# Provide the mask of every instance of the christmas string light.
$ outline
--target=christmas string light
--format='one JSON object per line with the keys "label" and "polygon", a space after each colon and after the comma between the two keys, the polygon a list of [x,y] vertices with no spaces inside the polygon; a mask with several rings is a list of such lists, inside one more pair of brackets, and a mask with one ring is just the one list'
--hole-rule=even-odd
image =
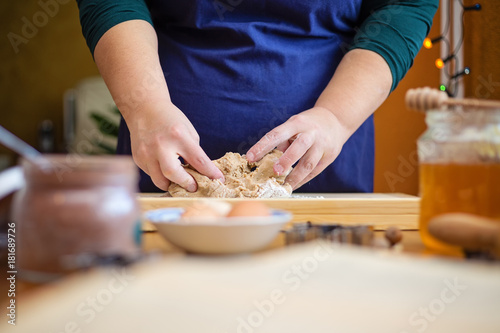
{"label": "christmas string light", "polygon": [[455,55],[449,55],[448,57],[444,59],[444,60],[440,58],[436,59],[435,64],[438,69],[440,69],[444,68],[445,64],[449,61],[455,58]]}
{"label": "christmas string light", "polygon": [[469,67],[465,67],[463,70],[455,74],[450,78],[452,79],[456,79],[460,77],[465,75],[469,75],[470,73],[470,69]]}
{"label": "christmas string light", "polygon": [[[451,13],[448,12],[446,24],[444,26],[444,30],[441,35],[433,38],[424,38],[423,47],[427,49],[432,49],[433,45],[442,41],[444,42],[449,55],[443,59],[439,58],[435,60],[435,66],[440,70],[444,70],[447,78],[448,76],[448,83],[440,85],[439,89],[446,92],[450,97],[454,97],[457,91],[456,87],[460,78],[465,75],[470,75],[470,68],[466,67],[459,72],[455,72],[456,68],[460,68],[457,56],[456,55],[462,45],[464,37],[464,14],[468,11],[478,11],[482,9],[481,5],[477,3],[471,6],[464,6],[463,1],[457,1],[462,8],[462,31],[459,43],[457,43],[455,49],[451,50],[450,44],[446,36],[451,24]],[[449,0],[450,4],[448,7],[451,11],[451,2],[454,0]]]}
{"label": "christmas string light", "polygon": [[441,41],[445,37],[441,36],[439,36],[437,37],[432,39],[427,37],[424,40],[423,46],[427,49],[431,49],[433,45],[434,44]]}
{"label": "christmas string light", "polygon": [[478,11],[482,9],[481,5],[478,3],[475,4],[471,6],[463,6],[463,4],[461,4],[462,6],[464,11],[468,11],[473,10]]}

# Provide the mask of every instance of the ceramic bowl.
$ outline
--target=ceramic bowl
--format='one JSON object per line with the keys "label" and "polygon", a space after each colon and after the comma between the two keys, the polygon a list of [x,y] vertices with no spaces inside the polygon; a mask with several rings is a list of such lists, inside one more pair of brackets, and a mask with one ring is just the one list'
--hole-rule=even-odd
{"label": "ceramic bowl", "polygon": [[184,211],[182,208],[165,208],[146,212],[144,217],[154,225],[162,236],[172,244],[190,253],[205,254],[232,254],[252,252],[263,248],[273,241],[284,225],[290,221],[292,217],[291,213],[281,210],[271,210],[271,215],[266,217],[239,217],[205,218],[201,217],[184,219],[180,217]]}

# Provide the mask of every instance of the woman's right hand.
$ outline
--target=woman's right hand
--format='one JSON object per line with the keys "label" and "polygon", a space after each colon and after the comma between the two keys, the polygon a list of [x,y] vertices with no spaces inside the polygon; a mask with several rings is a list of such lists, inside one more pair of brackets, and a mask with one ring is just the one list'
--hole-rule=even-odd
{"label": "woman's right hand", "polygon": [[198,183],[182,168],[179,157],[181,157],[199,172],[213,179],[223,179],[223,174],[208,157],[200,147],[198,134],[186,116],[172,103],[159,59],[156,32],[150,23],[140,20],[131,20],[115,25],[102,36],[96,46],[94,55],[97,66],[128,126],[131,134],[132,155],[136,164],[150,176],[157,187],[166,191],[171,182],[175,182],[189,191],[195,191]]}
{"label": "woman's right hand", "polygon": [[138,166],[151,177],[154,184],[159,188],[166,191],[171,182],[175,182],[187,190],[192,192],[197,190],[197,184],[193,177],[184,170],[179,159],[181,157],[199,172],[212,179],[220,179],[224,181],[223,174],[208,157],[199,145],[199,135],[189,120],[176,106],[169,102],[164,102],[156,104],[150,104],[135,113],[137,115],[127,123],[131,134],[131,143],[133,159]]}

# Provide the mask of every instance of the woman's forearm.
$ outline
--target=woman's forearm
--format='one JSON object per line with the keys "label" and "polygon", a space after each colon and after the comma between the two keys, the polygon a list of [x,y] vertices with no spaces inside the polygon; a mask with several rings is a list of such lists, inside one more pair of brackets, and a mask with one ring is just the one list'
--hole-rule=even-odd
{"label": "woman's forearm", "polygon": [[327,109],[336,117],[344,130],[342,136],[344,140],[343,144],[356,130],[382,103],[387,97],[390,91],[392,83],[392,76],[390,68],[382,57],[376,53],[372,51],[361,49],[355,49],[348,52],[343,58],[336,70],[331,80],[318,99],[315,106]]}
{"label": "woman's forearm", "polygon": [[138,119],[137,115],[143,110],[147,110],[149,105],[160,104],[167,105],[171,103],[167,86],[160,63],[158,54],[157,35],[150,23],[142,20],[131,20],[119,24],[113,27],[105,33],[96,45],[94,56],[96,64],[110,91],[117,106],[128,123],[131,123]]}
{"label": "woman's forearm", "polygon": [[196,181],[181,166],[179,156],[201,173],[213,179],[223,179],[222,173],[208,157],[199,145],[199,136],[195,129],[183,113],[171,103],[167,86],[159,59],[156,33],[150,23],[142,20],[132,20],[118,24],[106,32],[97,43],[94,54],[97,66],[107,85],[119,110],[125,119],[130,131],[131,147],[134,160],[139,167],[149,174],[157,187],[167,191],[171,181],[191,191],[195,191],[197,187]]}

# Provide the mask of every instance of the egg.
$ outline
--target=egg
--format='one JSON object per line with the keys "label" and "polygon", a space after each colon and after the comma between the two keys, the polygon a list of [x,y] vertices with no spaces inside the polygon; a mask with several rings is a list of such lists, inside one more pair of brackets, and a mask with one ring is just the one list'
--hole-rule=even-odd
{"label": "egg", "polygon": [[187,207],[181,218],[202,218],[208,221],[223,217],[230,211],[231,205],[225,202],[213,202],[200,200],[195,202],[191,205]]}
{"label": "egg", "polygon": [[269,216],[270,212],[269,208],[261,202],[257,201],[242,201],[234,204],[232,208],[227,215],[227,217],[252,216]]}
{"label": "egg", "polygon": [[185,211],[182,215],[183,218],[202,217],[220,217],[220,216],[217,211],[215,211],[212,207],[204,205],[192,205],[194,206],[187,207]]}

